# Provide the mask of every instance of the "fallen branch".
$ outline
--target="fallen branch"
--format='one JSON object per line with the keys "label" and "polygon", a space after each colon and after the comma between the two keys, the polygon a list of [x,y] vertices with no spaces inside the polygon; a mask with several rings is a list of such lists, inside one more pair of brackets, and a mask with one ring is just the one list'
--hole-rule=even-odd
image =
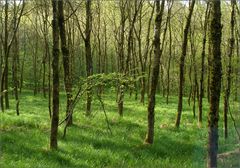
{"label": "fallen branch", "polygon": [[223,158],[231,156],[236,154],[240,154],[240,148],[237,149],[232,151],[231,151],[219,154],[218,155],[217,157],[220,159],[224,159]]}

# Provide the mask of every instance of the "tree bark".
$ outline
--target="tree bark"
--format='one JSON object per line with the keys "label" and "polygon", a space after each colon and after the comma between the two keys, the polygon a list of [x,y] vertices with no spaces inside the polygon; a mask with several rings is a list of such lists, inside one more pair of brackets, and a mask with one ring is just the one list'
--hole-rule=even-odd
{"label": "tree bark", "polygon": [[[18,45],[17,32],[14,36],[13,47],[13,73],[12,71],[13,75],[13,78],[14,92],[16,104],[16,114],[19,115],[19,104],[18,87],[18,65],[19,49]],[[18,28],[17,27],[17,13],[16,8],[17,8],[16,4],[16,0],[14,0],[14,29]]]}
{"label": "tree bark", "polygon": [[[171,10],[168,17],[169,17],[168,25],[169,33],[169,55],[167,69],[167,88],[166,90],[167,92],[166,95],[167,93],[166,97],[166,101],[167,105],[169,103],[169,99],[170,85],[170,71],[172,56],[172,33],[171,18]],[[171,2],[171,7],[169,8],[172,8],[173,4],[174,1]]]}
{"label": "tree bark", "polygon": [[4,31],[5,35],[4,40],[4,51],[5,61],[5,65],[3,74],[3,78],[2,82],[4,82],[2,87],[5,88],[2,91],[5,89],[6,91],[4,96],[5,98],[5,103],[6,109],[9,109],[9,102],[8,91],[9,93],[8,86],[8,71],[9,67],[8,69],[9,64],[8,61],[9,63],[8,57],[9,59],[8,41],[8,35],[9,37],[8,33],[9,29],[8,31],[8,12],[9,12],[8,10],[9,4],[8,0],[5,0],[5,14]]}
{"label": "tree bark", "polygon": [[[93,75],[93,64],[91,50],[91,38],[92,24],[92,20],[91,3],[93,1],[89,0],[86,0],[86,21],[85,38],[85,49],[86,63],[86,67],[87,77]],[[88,83],[89,88],[87,92],[87,101],[86,110],[86,114],[88,117],[91,113],[91,109],[92,95],[91,82]]]}
{"label": "tree bark", "polygon": [[186,53],[187,53],[188,34],[191,22],[191,19],[195,3],[195,0],[192,0],[192,1],[191,5],[189,9],[189,13],[187,19],[184,31],[184,34],[182,46],[182,52],[180,60],[179,69],[180,74],[179,75],[179,87],[178,104],[178,109],[176,121],[175,126],[178,128],[180,125],[181,116],[182,112],[182,107],[184,83],[184,69]]}
{"label": "tree bark", "polygon": [[218,141],[218,130],[219,110],[219,106],[221,87],[222,70],[221,57],[221,38],[222,34],[221,15],[221,1],[219,0],[212,0],[208,3],[210,3],[210,28],[209,32],[210,42],[210,54],[211,52],[210,59],[210,107],[208,115],[208,168],[210,168],[217,167],[217,163]]}
{"label": "tree bark", "polygon": [[[126,17],[125,13],[126,5],[127,1],[121,0],[119,1],[120,5],[120,12],[121,16],[120,25],[120,31],[119,35],[118,50],[119,68],[119,72],[123,74],[124,72],[124,49],[125,31],[125,27]],[[119,83],[118,90],[118,101],[117,99],[118,107],[118,112],[120,116],[123,116],[123,108],[124,90],[124,86],[120,84]]]}
{"label": "tree bark", "polygon": [[52,63],[53,81],[53,94],[52,105],[53,103],[51,126],[50,144],[50,148],[53,149],[57,149],[58,145],[57,134],[58,136],[58,132],[59,112],[59,36],[58,17],[58,13],[57,2],[56,0],[52,0],[52,6],[53,18],[52,23],[53,43],[53,47],[52,51],[53,59]]}
{"label": "tree bark", "polygon": [[66,112],[66,116],[68,116],[66,120],[67,121],[67,125],[72,125],[72,115],[71,111],[72,97],[72,77],[70,69],[70,64],[71,60],[70,59],[70,55],[69,50],[67,45],[66,34],[64,17],[63,2],[63,0],[58,0],[58,8],[59,12],[58,19],[59,28],[61,41],[61,48],[63,59],[64,76],[65,92],[66,90],[67,99]]}
{"label": "tree bark", "polygon": [[207,7],[205,13],[204,27],[202,28],[204,29],[203,32],[202,51],[201,56],[201,70],[200,85],[199,102],[198,117],[198,121],[200,127],[202,124],[202,101],[204,94],[204,73],[205,65],[206,49],[207,33],[207,29],[209,14],[209,3],[207,3]]}
{"label": "tree bark", "polygon": [[159,74],[160,59],[161,55],[160,44],[160,36],[161,26],[164,8],[165,0],[162,0],[160,9],[160,0],[158,0],[154,3],[156,3],[156,10],[155,27],[154,38],[153,42],[154,48],[154,57],[151,76],[150,91],[149,97],[148,100],[148,128],[145,140],[145,143],[152,144],[154,139],[154,124],[155,116],[154,112],[155,104],[155,97],[158,80]]}
{"label": "tree bark", "polygon": [[227,75],[227,80],[224,97],[224,134],[225,138],[228,138],[228,114],[229,104],[229,100],[231,89],[231,84],[232,66],[232,58],[234,50],[234,41],[235,41],[234,37],[234,33],[235,15],[235,10],[236,0],[231,0],[232,11],[231,12],[231,22],[230,20],[231,29],[230,27],[231,32],[231,36],[229,40],[229,49],[228,58]]}

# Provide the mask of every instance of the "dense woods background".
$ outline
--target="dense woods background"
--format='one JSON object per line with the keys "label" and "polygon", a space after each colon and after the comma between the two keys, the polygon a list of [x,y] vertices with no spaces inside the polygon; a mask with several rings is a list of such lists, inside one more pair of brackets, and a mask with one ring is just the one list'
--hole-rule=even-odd
{"label": "dense woods background", "polygon": [[[41,116],[34,122],[48,128],[42,137],[50,137],[49,141],[45,140],[46,144],[50,144],[51,149],[59,149],[58,138],[62,144],[60,150],[64,149],[67,144],[64,140],[75,137],[74,141],[78,141],[76,131],[83,128],[75,128],[80,125],[92,130],[108,127],[104,138],[110,139],[117,135],[121,137],[121,132],[116,131],[134,123],[138,126],[133,130],[127,129],[128,134],[132,134],[145,142],[142,148],[147,151],[141,151],[143,156],[148,152],[153,153],[159,150],[159,155],[153,157],[160,158],[163,154],[158,147],[164,144],[151,147],[147,145],[164,141],[171,143],[177,136],[170,140],[160,132],[165,130],[167,134],[183,132],[183,136],[179,135],[187,144],[175,145],[180,151],[178,158],[183,152],[181,146],[188,145],[192,140],[185,137],[192,136],[197,139],[198,134],[187,132],[185,127],[191,127],[192,131],[204,134],[199,141],[206,140],[209,147],[204,147],[205,141],[200,144],[205,152],[199,156],[203,161],[197,166],[202,166],[217,167],[217,160],[218,148],[223,152],[239,149],[240,131],[239,93],[240,76],[240,2],[236,0],[225,1],[215,0],[202,1],[198,0],[185,1],[163,0],[150,1],[144,0],[120,0],[114,1],[94,0],[0,0],[0,100],[1,116],[0,165],[7,167],[7,161],[12,154],[8,150],[10,139],[5,139],[10,135],[18,136],[10,131],[28,117]],[[118,164],[111,161],[105,164],[104,159],[98,164],[86,163],[86,167],[99,167],[103,166],[118,167],[126,163]],[[139,164],[130,162],[139,156],[135,156],[126,162],[132,167],[150,167],[151,162]],[[165,167],[174,167],[186,161],[164,161]],[[232,166],[240,166],[236,159],[231,159]],[[184,167],[194,167],[189,159]],[[100,118],[95,118],[97,111],[102,111]],[[170,154],[165,157],[169,158],[177,149],[172,149]],[[225,142],[227,147],[221,148],[221,142]],[[135,142],[134,145],[142,145],[142,142]],[[162,164],[154,162],[153,167]],[[34,112],[33,116],[23,116]],[[70,166],[67,162],[60,166]],[[112,142],[104,145],[113,146]],[[34,101],[30,103],[29,95]],[[127,143],[134,142],[129,138]],[[160,122],[159,118],[167,120]],[[40,104],[33,104],[38,100]],[[4,152],[9,153],[6,158]],[[98,142],[101,147],[103,142]]]}

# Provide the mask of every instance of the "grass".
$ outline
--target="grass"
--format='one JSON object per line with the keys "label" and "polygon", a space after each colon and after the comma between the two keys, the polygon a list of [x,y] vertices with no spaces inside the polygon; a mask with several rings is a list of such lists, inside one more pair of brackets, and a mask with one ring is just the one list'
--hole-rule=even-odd
{"label": "grass", "polygon": [[[44,99],[40,94],[34,97],[30,91],[24,91],[21,96],[20,109],[20,116],[16,116],[14,109],[14,100],[11,98],[11,109],[0,114],[0,168],[86,168],[91,167],[126,168],[130,167],[139,168],[206,168],[207,127],[207,121],[208,103],[204,99],[204,120],[202,128],[198,128],[197,119],[193,119],[192,108],[187,105],[187,99],[184,99],[184,106],[180,129],[175,129],[174,127],[177,105],[177,97],[171,97],[168,106],[165,102],[165,98],[158,96],[156,100],[155,137],[153,145],[144,145],[143,142],[147,128],[147,118],[146,105],[141,104],[128,94],[125,95],[124,112],[124,117],[120,118],[117,113],[117,106],[115,100],[115,94],[104,94],[103,99],[113,134],[109,133],[100,104],[97,100],[93,99],[93,115],[89,118],[85,117],[84,112],[85,107],[83,99],[77,106],[74,113],[74,125],[68,129],[67,136],[64,140],[62,137],[63,131],[63,126],[59,126],[59,149],[52,152],[49,148],[50,120],[48,113],[47,99]],[[235,149],[240,146],[231,120],[229,120],[229,139],[224,140],[223,135],[223,130],[222,117],[220,117],[219,130],[219,153]],[[223,161],[219,161],[219,167],[230,167],[231,164],[225,164],[230,161],[233,167],[240,165],[236,157]],[[65,98],[62,92],[60,107],[60,119],[63,120],[65,113]],[[234,114],[240,128],[240,115]],[[230,111],[236,112],[238,107],[237,103]]]}

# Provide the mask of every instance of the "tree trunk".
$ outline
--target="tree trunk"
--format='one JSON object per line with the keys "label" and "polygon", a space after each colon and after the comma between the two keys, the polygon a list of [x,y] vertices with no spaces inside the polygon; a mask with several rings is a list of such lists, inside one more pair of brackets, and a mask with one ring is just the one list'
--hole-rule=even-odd
{"label": "tree trunk", "polygon": [[155,4],[152,8],[152,9],[150,17],[148,21],[148,25],[146,39],[146,45],[143,57],[144,60],[143,60],[139,58],[141,64],[142,74],[143,75],[141,85],[141,97],[140,102],[144,103],[146,88],[146,72],[148,71],[146,71],[148,56],[150,52],[149,53],[150,47],[150,37],[152,21],[155,9]]}
{"label": "tree trunk", "polygon": [[2,84],[4,89],[2,91],[5,89],[6,90],[5,94],[4,98],[5,96],[5,103],[6,109],[9,109],[9,101],[8,92],[9,94],[8,85],[8,68],[9,70],[8,66],[10,65],[8,65],[9,59],[8,61],[9,56],[8,41],[8,14],[9,10],[8,12],[8,7],[9,3],[8,0],[5,0],[5,23],[4,23],[5,25],[4,30],[5,34],[4,41],[4,51],[5,61],[5,65],[3,75],[3,81],[4,83]]}
{"label": "tree trunk", "polygon": [[154,46],[154,54],[152,70],[151,75],[150,91],[148,101],[148,128],[146,136],[145,143],[152,144],[154,139],[154,122],[155,118],[154,115],[155,101],[155,97],[158,80],[159,75],[160,59],[161,55],[160,54],[162,53],[160,49],[160,33],[163,14],[164,8],[165,0],[162,0],[160,9],[160,0],[158,0],[154,3],[156,3],[156,10],[155,27],[153,44]]}
{"label": "tree trunk", "polygon": [[[92,20],[91,3],[93,1],[89,0],[86,0],[86,21],[85,38],[85,47],[86,65],[87,77],[93,75],[93,64],[91,50],[91,38],[92,24]],[[88,84],[87,97],[86,114],[88,117],[91,113],[91,109],[92,95],[91,83],[90,80]]]}
{"label": "tree trunk", "polygon": [[[2,40],[0,40],[0,79],[2,80],[2,77],[3,73],[2,75],[3,71],[2,72],[3,69],[3,56],[2,49],[3,43],[2,45]],[[2,81],[0,83],[0,108],[2,112],[4,111],[3,96],[2,90],[3,92],[2,85]]]}
{"label": "tree trunk", "polygon": [[[38,53],[39,49],[38,51],[39,47],[38,49],[39,43],[39,39],[37,29],[35,29],[35,33],[34,35],[36,39],[35,40],[35,45],[33,49],[33,67],[34,83],[34,88],[33,90],[34,96],[37,95],[38,91],[38,84],[37,69],[37,65]],[[36,15],[35,17],[35,21],[36,27],[40,26],[38,24],[38,19]],[[37,13],[38,15],[38,10]]]}
{"label": "tree trunk", "polygon": [[184,31],[184,34],[182,46],[182,52],[180,60],[179,71],[180,72],[179,79],[179,87],[178,104],[178,109],[176,121],[175,126],[178,128],[180,125],[181,116],[182,112],[182,107],[184,83],[184,69],[185,59],[187,51],[188,34],[191,22],[191,19],[195,3],[195,0],[192,0],[192,2],[189,11],[189,15],[188,15]]}
{"label": "tree trunk", "polygon": [[23,50],[23,58],[21,66],[20,75],[20,87],[19,85],[20,89],[20,95],[22,93],[23,83],[24,73],[24,69],[26,54],[26,44],[27,46],[26,42],[25,38],[26,40],[26,31],[25,26],[23,30],[25,32],[23,33],[24,35]]}
{"label": "tree trunk", "polygon": [[227,75],[227,81],[225,90],[224,101],[224,134],[225,138],[228,138],[228,114],[229,104],[229,100],[231,89],[231,83],[232,65],[232,58],[234,50],[234,34],[235,10],[236,0],[231,0],[232,11],[231,14],[231,19],[230,23],[231,27],[231,36],[229,40],[229,51],[228,58]]}
{"label": "tree trunk", "polygon": [[[169,18],[168,26],[169,32],[169,55],[167,69],[167,87],[166,91],[167,90],[166,101],[167,105],[169,103],[169,99],[170,85],[170,70],[172,55],[172,32],[171,21],[170,23],[171,19],[171,13],[170,11]],[[172,1],[171,8],[173,4],[173,3]]]}
{"label": "tree trunk", "polygon": [[[120,26],[120,34],[118,46],[118,50],[119,50],[118,54],[119,68],[119,72],[123,74],[124,72],[124,49],[125,31],[125,26],[126,18],[125,13],[126,5],[127,1],[122,0],[118,3],[120,3],[120,11],[121,15]],[[124,90],[124,86],[120,84],[119,83],[118,90],[118,101],[117,99],[118,107],[118,112],[120,116],[123,116],[123,108]]]}
{"label": "tree trunk", "polygon": [[207,29],[209,14],[209,3],[207,3],[207,7],[205,13],[204,27],[202,28],[204,29],[203,32],[202,51],[201,56],[201,69],[200,86],[199,102],[198,121],[200,127],[202,124],[202,101],[204,94],[204,76],[205,62],[204,64],[205,60],[206,52],[205,53],[206,47],[206,41],[207,33]]}
{"label": "tree trunk", "polygon": [[57,2],[56,0],[52,0],[52,4],[53,18],[52,22],[53,42],[53,48],[52,52],[53,58],[52,64],[53,74],[53,102],[52,100],[53,105],[52,114],[51,127],[50,146],[51,149],[57,149],[58,145],[57,137],[58,133],[59,113],[59,37],[58,18],[58,13]]}
{"label": "tree trunk", "polygon": [[70,55],[69,50],[67,46],[66,34],[64,17],[63,4],[63,0],[58,0],[58,8],[59,12],[58,19],[59,28],[61,41],[61,48],[63,59],[64,77],[64,81],[67,98],[66,114],[67,118],[67,125],[72,125],[72,114],[71,110],[72,98],[72,77],[70,69]]}
{"label": "tree trunk", "polygon": [[222,34],[221,15],[221,1],[219,0],[212,0],[208,3],[210,3],[210,28],[209,32],[210,40],[210,49],[211,53],[210,58],[210,74],[211,72],[210,79],[210,110],[208,114],[208,168],[210,168],[217,167],[217,163],[218,141],[218,131],[219,109],[219,104],[221,88],[222,69],[221,58],[221,38]]}
{"label": "tree trunk", "polygon": [[[18,87],[18,73],[17,75],[18,69],[18,64],[17,66],[18,62],[19,52],[18,43],[17,34],[14,35],[13,48],[14,46],[13,51],[13,78],[14,92],[16,104],[16,114],[19,115],[19,104]],[[18,28],[17,27],[17,18],[16,14],[17,16],[16,9],[16,0],[14,0],[14,29]]]}

